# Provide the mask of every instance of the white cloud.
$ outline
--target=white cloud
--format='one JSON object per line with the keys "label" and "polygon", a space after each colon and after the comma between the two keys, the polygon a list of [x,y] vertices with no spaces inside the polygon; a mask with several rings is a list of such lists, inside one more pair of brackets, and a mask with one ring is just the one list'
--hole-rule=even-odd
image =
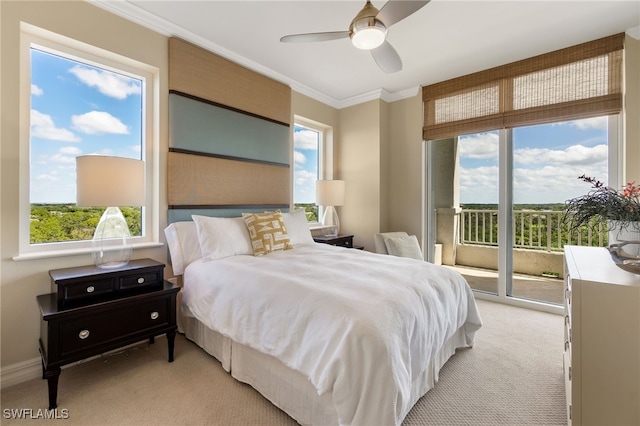
{"label": "white cloud", "polygon": [[577,128],[581,130],[595,129],[606,130],[608,129],[608,116],[600,116],[602,117],[597,117],[566,122],[569,125]]}
{"label": "white cloud", "polygon": [[97,88],[99,92],[107,96],[119,99],[126,99],[127,96],[141,93],[141,88],[138,81],[128,77],[107,71],[89,68],[76,65],[68,71],[73,74],[83,83],[91,87]]}
{"label": "white cloud", "polygon": [[474,159],[498,159],[498,143],[499,137],[497,133],[481,133],[459,138],[459,155],[462,157]]}
{"label": "white cloud", "polygon": [[495,166],[486,166],[488,167],[468,168],[461,167],[459,171],[460,187],[460,201],[463,203],[497,203],[498,191],[498,168]]}
{"label": "white cloud", "polygon": [[49,161],[51,162],[58,163],[71,164],[75,164],[75,156],[66,155],[62,153],[57,153],[50,157]]}
{"label": "white cloud", "polygon": [[301,165],[306,163],[306,156],[302,153],[298,151],[294,151],[294,162],[295,164],[299,164]]}
{"label": "white cloud", "polygon": [[294,171],[295,189],[295,194],[294,198],[296,203],[309,203],[314,202],[316,196],[315,192],[317,176],[314,174],[302,169]]}
{"label": "white cloud", "polygon": [[81,132],[88,134],[129,134],[129,128],[117,118],[106,112],[100,111],[92,111],[81,115],[73,115],[72,118],[73,128]]}
{"label": "white cloud", "polygon": [[63,154],[73,155],[76,156],[81,154],[82,152],[79,148],[72,146],[66,146],[68,147],[64,147],[60,148],[60,153]]}
{"label": "white cloud", "polygon": [[38,96],[42,95],[44,92],[41,88],[34,84],[31,84],[31,95]]}
{"label": "white cloud", "polygon": [[[584,173],[601,179],[606,177],[607,171],[607,162],[601,162],[592,164],[576,165],[550,164],[531,169],[527,169],[519,167],[514,167],[514,182],[513,187],[514,203],[518,204],[527,203],[562,203],[569,199],[585,193],[589,190],[589,186],[577,178]],[[460,167],[460,199],[462,203],[497,203],[498,191],[498,167],[486,167],[468,168]]]}
{"label": "white cloud", "polygon": [[314,174],[306,170],[298,170],[294,173],[294,178],[297,186],[298,185],[303,185],[309,183],[314,182],[317,180],[317,176]]}
{"label": "white cloud", "polygon": [[555,150],[544,148],[526,148],[515,150],[514,155],[514,163],[522,165],[541,164],[564,165],[587,165],[592,166],[597,163],[606,163],[608,156],[608,147],[605,145],[599,145],[592,147],[586,147],[582,145],[573,145],[563,150]]}
{"label": "white cloud", "polygon": [[54,122],[51,116],[42,113],[32,108],[30,116],[30,129],[31,137],[34,137],[44,139],[71,142],[78,142],[81,140],[74,133],[66,129],[56,127]]}
{"label": "white cloud", "polygon": [[318,133],[310,130],[303,130],[294,132],[294,145],[295,149],[318,150]]}

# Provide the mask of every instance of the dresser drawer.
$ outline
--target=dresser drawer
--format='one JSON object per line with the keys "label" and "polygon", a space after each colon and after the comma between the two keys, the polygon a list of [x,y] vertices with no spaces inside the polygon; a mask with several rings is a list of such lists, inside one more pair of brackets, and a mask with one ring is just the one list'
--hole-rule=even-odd
{"label": "dresser drawer", "polygon": [[49,272],[51,279],[52,291],[57,294],[58,307],[62,308],[82,306],[105,300],[124,297],[137,291],[158,289],[162,287],[165,264],[149,259],[132,260],[126,266],[115,269],[104,269],[93,266],[88,266],[53,270]]}
{"label": "dresser drawer", "polygon": [[172,323],[170,318],[171,306],[171,297],[166,297],[128,305],[124,307],[116,304],[113,309],[108,309],[98,313],[84,315],[61,321],[59,327],[60,356],[63,358],[72,357],[82,352],[94,352],[101,346],[108,346],[115,341],[134,337],[136,335],[146,335],[154,329],[166,327]]}

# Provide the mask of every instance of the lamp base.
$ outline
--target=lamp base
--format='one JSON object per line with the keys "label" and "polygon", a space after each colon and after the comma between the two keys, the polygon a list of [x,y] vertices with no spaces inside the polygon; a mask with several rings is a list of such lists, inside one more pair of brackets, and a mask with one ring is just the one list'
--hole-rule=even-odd
{"label": "lamp base", "polygon": [[339,233],[340,224],[339,223],[339,219],[336,211],[333,206],[326,206],[323,214],[322,221],[322,235],[329,237],[336,237]]}
{"label": "lamp base", "polygon": [[118,207],[108,207],[103,214],[97,226],[92,242],[92,255],[95,265],[101,268],[108,269],[118,268],[128,264],[132,253],[132,248],[130,232],[127,223]]}

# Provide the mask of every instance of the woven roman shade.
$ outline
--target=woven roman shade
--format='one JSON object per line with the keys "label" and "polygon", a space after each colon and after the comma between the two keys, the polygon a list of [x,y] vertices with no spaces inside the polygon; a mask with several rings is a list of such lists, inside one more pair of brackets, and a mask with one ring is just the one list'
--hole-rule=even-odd
{"label": "woven roman shade", "polygon": [[424,122],[423,140],[436,140],[471,133],[599,116],[619,113],[622,108],[622,97],[624,33],[593,41],[465,76],[423,87]]}

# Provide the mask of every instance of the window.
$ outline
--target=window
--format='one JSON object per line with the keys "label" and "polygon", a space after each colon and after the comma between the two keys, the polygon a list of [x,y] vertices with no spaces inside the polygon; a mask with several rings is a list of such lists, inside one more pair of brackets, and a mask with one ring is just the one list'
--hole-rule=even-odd
{"label": "window", "polygon": [[[518,303],[559,313],[562,300],[562,284],[548,280],[562,274],[562,246],[578,241],[601,246],[601,239],[593,240],[591,235],[574,236],[563,230],[559,218],[564,201],[578,192],[578,175],[586,174],[608,182],[609,186],[617,187],[622,174],[618,167],[621,157],[618,116],[623,108],[623,66],[624,33],[611,36],[423,87],[424,122],[423,139],[427,141],[425,195],[425,236],[428,258],[434,258],[436,234],[449,264],[486,268],[499,271],[492,283],[484,278],[469,280],[474,289],[492,293],[500,300],[518,298]],[[528,284],[520,286],[516,273],[537,275],[552,283],[555,290],[546,294],[531,292]],[[461,161],[454,166],[454,179],[433,178],[435,161],[442,158],[440,151]],[[451,225],[446,229],[436,224],[434,204],[439,203],[438,222]],[[428,230],[437,226],[436,232]]]}
{"label": "window", "polygon": [[20,257],[29,257],[36,253],[45,256],[88,250],[93,233],[104,208],[80,208],[76,206],[75,156],[97,154],[141,159],[145,161],[146,193],[145,208],[120,206],[129,225],[135,246],[141,243],[157,241],[157,175],[154,171],[154,154],[157,150],[153,101],[154,87],[157,69],[28,25],[23,24],[21,51],[21,96],[24,101],[21,115],[28,118],[21,121],[21,154],[20,184],[25,190],[20,191]]}
{"label": "window", "polygon": [[[493,131],[460,136],[458,140],[460,213],[459,241],[464,247],[458,247],[456,264],[464,268],[479,268],[489,265],[497,266],[500,228],[498,222],[503,211],[512,227],[508,240],[513,256],[513,275],[511,287],[506,290],[506,295],[545,303],[562,304],[562,286],[556,278],[562,275],[562,264],[553,260],[561,256],[564,245],[606,245],[606,229],[602,228],[602,232],[584,232],[579,235],[570,233],[562,220],[566,200],[586,193],[590,188],[577,178],[585,173],[607,183],[610,174],[615,181],[615,170],[610,172],[609,166],[614,164],[609,157],[615,155],[616,143],[610,139],[613,117],[603,116],[592,118],[512,128],[512,144],[508,143],[506,132]],[[498,276],[489,274],[479,279],[472,274],[467,277],[472,289],[498,294]],[[503,188],[511,188],[510,208],[500,209],[500,176],[509,182],[501,184]],[[511,161],[499,161],[500,146],[511,146],[506,155]],[[471,249],[474,257],[467,256]],[[505,174],[504,169],[512,170]]]}
{"label": "window", "polygon": [[295,208],[304,208],[307,214],[307,220],[312,223],[318,223],[321,212],[316,204],[316,181],[323,179],[332,179],[331,144],[331,129],[319,123],[299,117],[295,117],[293,143],[294,176],[293,181],[293,200]]}

